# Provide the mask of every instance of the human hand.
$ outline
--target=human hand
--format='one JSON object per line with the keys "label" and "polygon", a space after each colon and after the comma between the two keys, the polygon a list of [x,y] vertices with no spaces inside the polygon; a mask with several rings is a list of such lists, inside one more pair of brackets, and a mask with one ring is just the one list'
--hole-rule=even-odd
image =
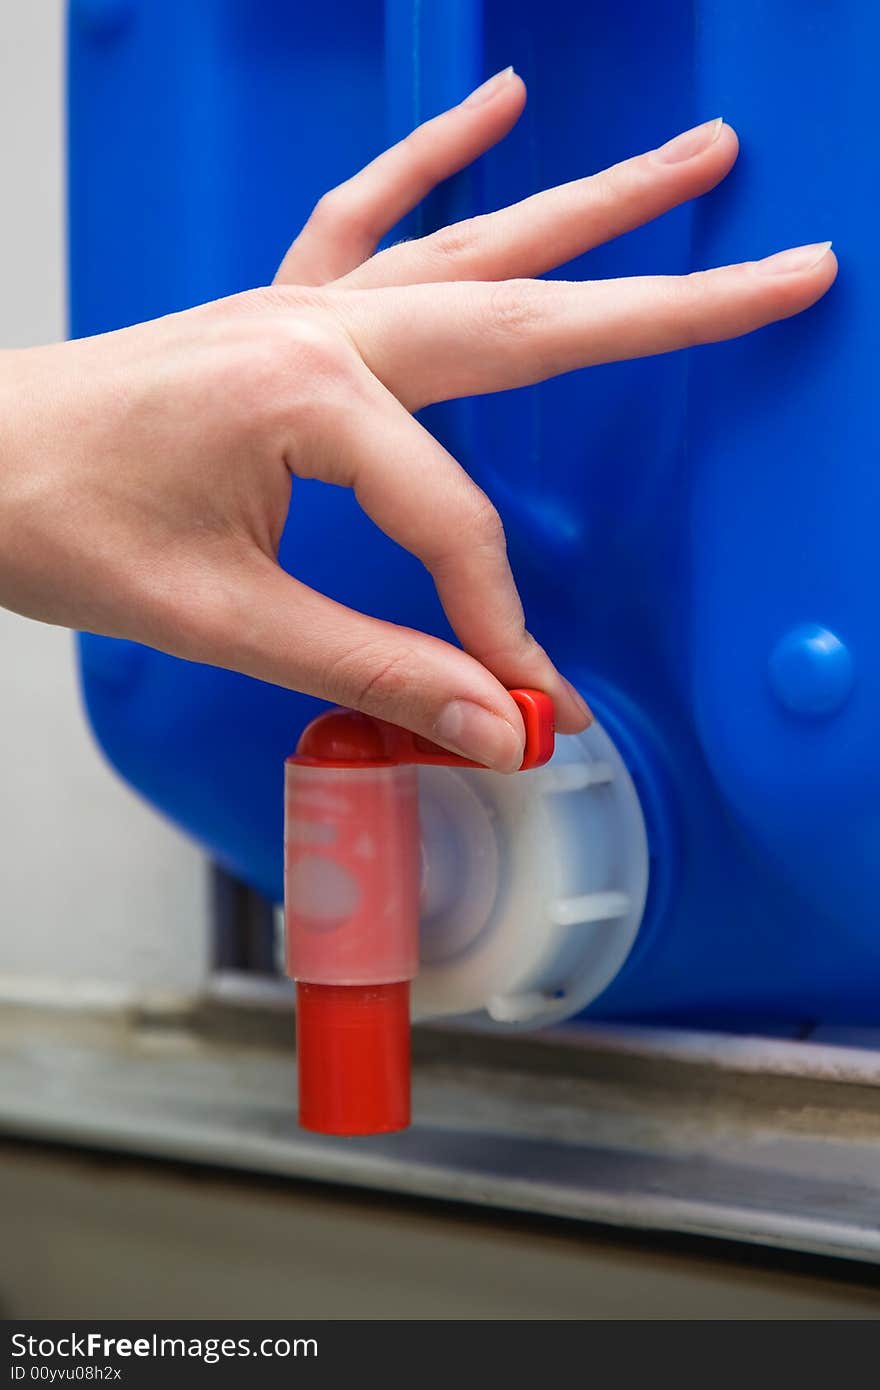
{"label": "human hand", "polygon": [[[6,428],[0,465],[0,604],[37,619],[142,642],[182,657],[226,667],[379,715],[490,766],[512,771],[522,759],[522,723],[505,686],[539,687],[553,696],[559,730],[573,733],[589,721],[584,704],[526,631],[498,516],[489,500],[411,413],[430,402],[515,387],[592,364],[655,353],[741,334],[805,309],[829,289],[837,269],[827,245],[801,248],[764,261],[683,276],[571,283],[532,278],[714,186],[735,162],[737,136],[719,121],[706,124],[662,148],[487,216],[372,254],[380,238],[434,186],[498,140],[514,123],[526,98],[522,81],[510,71],[428,124],[322,200],[286,256],[274,285],[93,339],[5,354],[0,363],[0,399]],[[373,521],[427,565],[462,648],[346,609],[280,570],[277,549],[297,477],[350,486]]]}

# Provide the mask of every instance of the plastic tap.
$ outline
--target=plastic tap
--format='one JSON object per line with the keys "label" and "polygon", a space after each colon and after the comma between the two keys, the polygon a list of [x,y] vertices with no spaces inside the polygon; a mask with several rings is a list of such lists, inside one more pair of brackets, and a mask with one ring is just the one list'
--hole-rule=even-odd
{"label": "plastic tap", "polygon": [[[401,728],[352,710],[334,709],[323,713],[307,727],[285,769],[285,915],[287,972],[296,982],[299,1123],[306,1129],[328,1134],[361,1135],[404,1129],[410,1122],[410,1042],[409,987],[418,970],[420,866],[417,769],[418,764],[464,767],[480,766]],[[553,704],[547,695],[535,690],[512,690],[526,729],[522,771],[547,763],[554,750]]]}

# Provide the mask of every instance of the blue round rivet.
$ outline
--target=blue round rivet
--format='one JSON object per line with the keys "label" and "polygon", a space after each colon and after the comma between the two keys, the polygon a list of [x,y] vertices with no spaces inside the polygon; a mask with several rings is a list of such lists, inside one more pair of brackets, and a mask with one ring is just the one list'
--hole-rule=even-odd
{"label": "blue round rivet", "polygon": [[121,31],[133,16],[136,0],[72,0],[71,9],[71,16],[76,24],[96,37],[110,37]]}
{"label": "blue round rivet", "polygon": [[854,679],[853,661],[848,648],[832,631],[815,624],[804,624],[793,629],[782,637],[771,654],[769,662],[769,676],[771,687],[780,704],[794,714],[805,716],[822,716],[832,714],[842,707],[851,692]]}

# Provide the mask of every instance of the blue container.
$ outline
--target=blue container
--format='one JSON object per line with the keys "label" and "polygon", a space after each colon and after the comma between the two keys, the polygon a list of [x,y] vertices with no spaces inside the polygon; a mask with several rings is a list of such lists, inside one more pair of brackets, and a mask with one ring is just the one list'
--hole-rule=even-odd
{"label": "blue container", "polygon": [[[720,112],[740,131],[742,158],[721,189],[565,269],[566,277],[688,271],[834,235],[845,266],[836,289],[807,315],[722,347],[590,370],[531,389],[428,411],[430,425],[491,495],[502,512],[531,627],[596,707],[626,754],[642,795],[651,845],[652,880],[645,922],[628,964],[590,1013],[613,1018],[877,1022],[880,1018],[880,643],[877,638],[880,501],[874,375],[880,329],[880,277],[875,270],[875,183],[869,166],[880,14],[861,0],[789,0],[674,0],[662,5],[606,0],[361,0],[346,7],[259,0],[77,0],[70,22],[70,216],[72,333],[92,334],[267,281],[318,196],[420,120],[459,99],[485,75],[513,62],[531,89],[526,116],[504,144],[435,195],[396,237],[496,206],[616,161]],[[92,635],[80,641],[86,703],[99,740],[119,772],[230,870],[273,898],[281,897],[282,763],[317,704],[304,696]],[[427,575],[365,520],[346,492],[298,482],[280,559],[306,583],[372,614],[449,635]]]}

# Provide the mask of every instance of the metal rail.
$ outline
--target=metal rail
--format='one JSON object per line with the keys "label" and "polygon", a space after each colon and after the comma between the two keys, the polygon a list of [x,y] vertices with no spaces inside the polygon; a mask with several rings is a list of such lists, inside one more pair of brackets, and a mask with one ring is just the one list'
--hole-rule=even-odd
{"label": "metal rail", "polygon": [[576,1027],[534,1039],[425,1028],[416,1033],[414,1077],[415,1125],[403,1135],[338,1142],[308,1135],[296,1128],[292,1031],[286,986],[257,989],[222,983],[212,994],[193,1000],[157,1000],[98,993],[67,1003],[8,998],[0,1020],[0,1132],[20,1136],[635,1228],[715,1237],[880,1263],[880,1054],[852,1048],[639,1029]]}

